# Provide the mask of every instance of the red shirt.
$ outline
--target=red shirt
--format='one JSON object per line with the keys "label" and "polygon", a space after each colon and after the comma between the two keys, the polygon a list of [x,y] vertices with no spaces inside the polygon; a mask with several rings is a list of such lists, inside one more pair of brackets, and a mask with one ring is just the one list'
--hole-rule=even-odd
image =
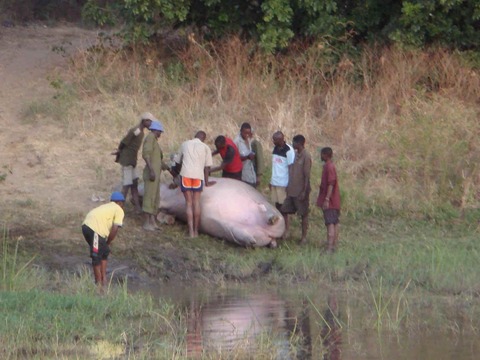
{"label": "red shirt", "polygon": [[329,204],[328,209],[335,209],[340,210],[340,194],[337,177],[335,165],[331,161],[327,161],[324,165],[322,175],[318,198],[317,199],[317,206],[322,207],[326,197],[329,185],[333,185],[333,189],[329,200]]}
{"label": "red shirt", "polygon": [[[222,159],[229,161],[226,165],[224,169],[224,171],[231,173],[237,173],[241,171],[242,171],[243,166],[239,152],[237,147],[233,141],[229,138],[226,137],[226,146],[219,150],[219,154],[221,155]],[[233,157],[230,162],[229,160],[231,159],[225,159],[227,154],[227,150],[230,146],[234,151]]]}

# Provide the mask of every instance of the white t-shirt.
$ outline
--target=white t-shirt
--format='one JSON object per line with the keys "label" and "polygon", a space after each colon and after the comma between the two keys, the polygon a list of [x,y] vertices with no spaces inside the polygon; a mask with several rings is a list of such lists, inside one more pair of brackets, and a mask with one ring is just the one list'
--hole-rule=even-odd
{"label": "white t-shirt", "polygon": [[181,146],[178,156],[174,160],[178,163],[182,163],[182,167],[180,172],[180,176],[196,179],[204,180],[204,168],[213,165],[211,149],[198,138],[193,138],[195,139],[185,141]]}
{"label": "white t-shirt", "polygon": [[292,146],[285,143],[285,145],[280,147],[276,146],[274,147],[272,155],[272,175],[270,183],[274,186],[278,186],[285,187],[288,185],[289,175],[289,166],[294,163],[295,155],[294,150]]}

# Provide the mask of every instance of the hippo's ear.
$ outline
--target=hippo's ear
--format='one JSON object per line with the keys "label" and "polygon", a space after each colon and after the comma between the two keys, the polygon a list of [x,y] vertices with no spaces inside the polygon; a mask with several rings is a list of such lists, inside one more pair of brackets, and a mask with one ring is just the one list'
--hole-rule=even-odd
{"label": "hippo's ear", "polygon": [[260,212],[265,213],[267,212],[267,206],[266,208],[265,204],[261,203],[257,203],[259,208]]}

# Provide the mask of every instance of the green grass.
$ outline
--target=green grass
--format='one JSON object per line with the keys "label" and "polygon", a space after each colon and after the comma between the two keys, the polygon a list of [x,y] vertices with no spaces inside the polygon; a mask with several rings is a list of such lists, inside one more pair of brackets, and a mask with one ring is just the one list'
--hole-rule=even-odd
{"label": "green grass", "polygon": [[[161,274],[169,257],[171,267],[178,265],[168,253],[163,259],[159,254],[174,244],[177,248],[176,253],[185,263],[192,262],[181,276],[205,288],[228,288],[234,283],[253,283],[261,289],[289,289],[297,294],[294,301],[306,296],[311,307],[310,322],[315,328],[329,327],[323,314],[325,309],[324,296],[334,290],[338,295],[341,316],[334,320],[344,332],[355,332],[364,329],[385,333],[414,332],[432,329],[443,332],[478,331],[479,306],[476,300],[478,272],[478,246],[475,232],[461,224],[450,225],[400,220],[361,222],[344,219],[340,251],[328,256],[321,247],[322,236],[303,247],[288,239],[277,249],[243,249],[203,236],[194,241],[181,238],[183,227],[166,228],[164,239],[155,238],[155,258],[144,257]],[[126,282],[122,285],[111,284],[101,293],[93,283],[89,267],[78,273],[48,273],[34,265],[17,248],[4,246],[3,258],[16,259],[15,263],[2,261],[2,273],[15,277],[14,287],[4,287],[0,295],[0,343],[3,349],[2,358],[110,358],[121,357],[141,359],[187,359],[186,341],[188,309],[142,292],[129,293]],[[225,359],[250,357],[272,359],[283,349],[277,334],[265,332],[252,343],[238,344],[233,353],[213,351],[199,354],[201,359]],[[292,356],[301,349],[302,339],[293,331],[289,339]],[[320,234],[324,227],[314,222],[310,234]],[[117,250],[114,254],[118,262],[125,254]],[[151,253],[144,242],[142,250],[147,254]],[[10,241],[5,233],[4,243]],[[295,224],[292,230],[300,231]],[[33,278],[37,284],[31,287]]]}
{"label": "green grass", "polygon": [[[69,293],[51,292],[40,289],[25,291],[5,291],[0,294],[0,340],[3,350],[2,358],[32,357],[43,358],[83,358],[87,357],[106,358],[122,356],[145,344],[136,354],[139,358],[175,358],[175,354],[181,351],[180,345],[183,336],[180,324],[180,318],[172,304],[141,294],[133,296],[127,293],[125,288],[111,287],[103,294],[99,294],[96,288],[91,282],[91,275],[86,273],[79,277],[70,276],[68,280],[75,283],[75,291]],[[85,287],[86,282],[91,284]]]}
{"label": "green grass", "polygon": [[19,256],[19,246],[21,239],[17,239],[13,244],[9,239],[6,225],[3,229],[1,248],[0,252],[2,256],[0,266],[0,291],[10,291],[20,289],[30,289],[34,287],[43,280],[42,271],[36,271],[30,266],[35,258],[35,255],[25,261]]}
{"label": "green grass", "polygon": [[477,265],[480,260],[480,246],[475,228],[470,228],[467,221],[452,225],[429,221],[419,221],[400,219],[386,219],[378,220],[364,219],[360,222],[346,218],[341,225],[339,251],[330,257],[321,246],[325,243],[326,231],[319,218],[319,214],[314,212],[311,218],[311,225],[309,233],[309,243],[305,246],[300,246],[296,243],[300,234],[298,224],[294,222],[291,231],[292,238],[280,243],[279,248],[275,250],[263,248],[252,250],[225,245],[217,240],[206,237],[187,245],[179,241],[180,248],[189,253],[189,260],[197,263],[196,267],[208,278],[209,273],[223,274],[227,279],[245,280],[258,279],[284,283],[291,281],[331,281],[336,282],[357,281],[365,277],[374,283],[381,278],[385,286],[393,288],[405,286],[410,281],[414,287],[419,287],[433,293],[454,294],[479,291],[477,280],[480,276],[480,269]]}

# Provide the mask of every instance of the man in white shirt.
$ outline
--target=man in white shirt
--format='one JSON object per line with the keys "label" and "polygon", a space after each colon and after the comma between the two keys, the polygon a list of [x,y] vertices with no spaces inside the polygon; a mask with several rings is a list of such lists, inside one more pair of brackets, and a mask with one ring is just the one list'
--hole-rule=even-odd
{"label": "man in white shirt", "polygon": [[[179,173],[181,177],[181,191],[183,192],[186,202],[186,211],[190,237],[197,237],[199,228],[201,211],[200,206],[200,197],[203,190],[203,186],[212,186],[216,182],[209,182],[208,179],[210,167],[213,165],[211,149],[205,144],[206,134],[204,131],[198,131],[193,139],[185,141],[181,146],[180,150],[175,160],[176,163],[181,165],[181,169]],[[175,172],[174,168],[172,171]]]}
{"label": "man in white shirt", "polygon": [[254,160],[256,155],[252,150],[251,146],[252,134],[251,125],[245,122],[241,125],[240,132],[234,140],[234,142],[238,149],[243,166],[242,172],[242,176],[241,180],[245,182],[254,187],[256,187],[257,182],[257,178],[254,167]]}
{"label": "man in white shirt", "polygon": [[[279,211],[281,211],[281,207],[287,196],[286,191],[289,180],[289,166],[294,163],[295,155],[294,148],[285,142],[284,135],[281,131],[278,131],[273,134],[272,139],[274,146],[272,154],[272,174],[269,186],[271,193],[271,199]],[[289,229],[288,214],[283,214],[285,221],[286,228],[285,235]]]}

